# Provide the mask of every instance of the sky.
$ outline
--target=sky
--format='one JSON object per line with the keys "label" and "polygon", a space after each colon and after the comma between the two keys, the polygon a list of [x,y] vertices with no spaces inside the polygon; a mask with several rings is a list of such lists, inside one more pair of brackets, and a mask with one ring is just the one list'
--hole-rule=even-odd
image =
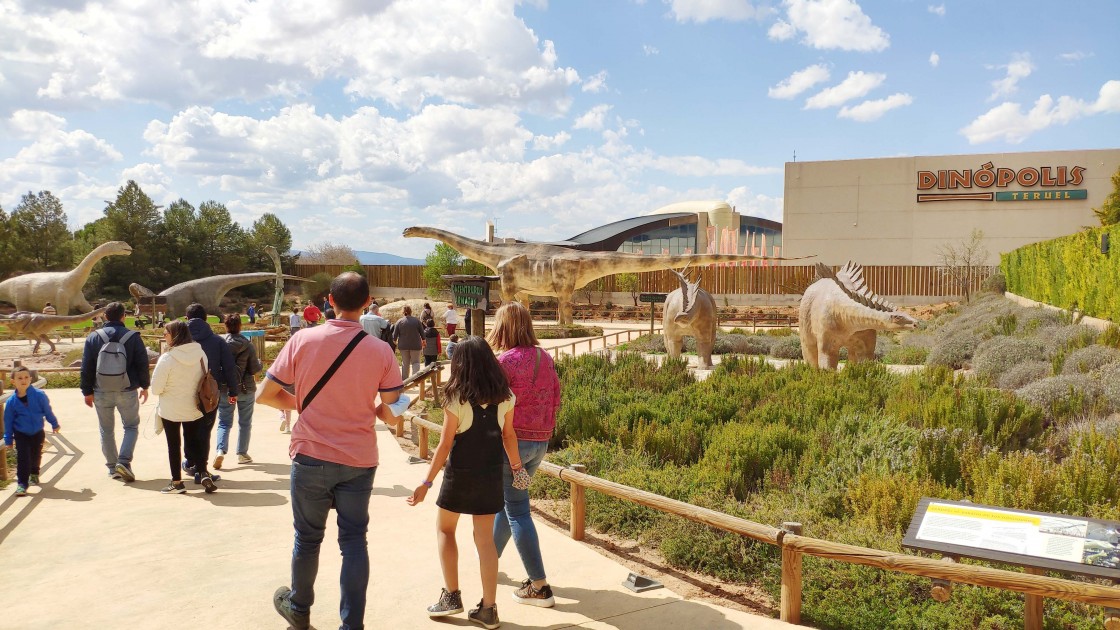
{"label": "sky", "polygon": [[73,229],[97,218],[127,180],[135,180],[156,203],[219,201],[243,227],[270,211],[290,226],[294,249],[330,242],[422,259],[435,242],[400,236],[409,225],[430,225],[481,239],[486,221],[494,221],[499,236],[543,241],[564,239],[609,222],[642,215],[674,202],[703,199],[726,200],[744,214],[781,221],[784,163],[881,157],[1109,148],[1120,147],[1120,3],[1115,0],[1053,1],[953,0],[197,0],[0,0],[0,206],[10,213],[25,193],[48,190],[62,201]]}

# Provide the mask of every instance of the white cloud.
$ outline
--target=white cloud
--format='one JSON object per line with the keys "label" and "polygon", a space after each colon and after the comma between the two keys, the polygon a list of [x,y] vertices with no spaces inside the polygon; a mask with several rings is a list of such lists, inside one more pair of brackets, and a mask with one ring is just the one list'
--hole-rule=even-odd
{"label": "white cloud", "polygon": [[805,109],[821,109],[839,106],[851,100],[863,97],[883,83],[887,75],[880,73],[868,73],[861,71],[849,72],[848,77],[838,85],[825,89],[806,100]]}
{"label": "white cloud", "polygon": [[813,86],[830,78],[830,72],[825,64],[816,64],[795,72],[768,90],[768,97],[778,99],[791,99]]}
{"label": "white cloud", "polygon": [[1049,95],[1041,96],[1030,110],[1024,113],[1020,104],[1007,102],[991,109],[960,130],[972,145],[998,140],[1014,144],[1020,143],[1034,133],[1055,125],[1063,125],[1080,118],[1100,114],[1111,114],[1120,113],[1120,80],[1111,80],[1102,85],[1096,101],[1088,102],[1069,96],[1061,96],[1056,101]]}
{"label": "white cloud", "polygon": [[783,220],[783,209],[784,201],[782,197],[771,197],[766,195],[754,193],[747,187],[737,187],[726,193],[727,200],[740,214],[772,220],[780,222]]}
{"label": "white cloud", "polygon": [[1088,53],[1081,51],[1072,51],[1074,52],[1063,53],[1059,54],[1059,58],[1068,62],[1078,62],[1094,56],[1094,53]]}
{"label": "white cloud", "polygon": [[928,12],[942,17],[946,15],[946,8],[944,3],[937,5],[929,5],[927,8]]}
{"label": "white cloud", "polygon": [[940,57],[938,53],[932,52],[929,57],[929,64],[935,68],[939,66],[940,61]]}
{"label": "white cloud", "polygon": [[606,116],[612,107],[611,105],[601,104],[593,107],[587,112],[576,119],[573,124],[573,129],[582,129],[601,130],[604,126]]}
{"label": "white cloud", "polygon": [[24,110],[16,110],[12,115],[6,125],[14,137],[25,139],[34,139],[47,134],[63,130],[66,125],[66,120],[58,115],[42,111]]}
{"label": "white cloud", "polygon": [[604,70],[584,80],[581,88],[583,92],[596,93],[603,91],[607,89],[606,81],[608,74],[606,70]]}
{"label": "white cloud", "polygon": [[834,49],[867,52],[884,50],[890,46],[889,36],[881,29],[874,25],[855,0],[784,0],[783,4],[786,9],[785,20],[778,20],[770,29],[768,34],[771,39],[782,41],[790,39],[800,32],[804,34],[802,43],[818,49]]}
{"label": "white cloud", "polygon": [[1016,53],[1009,64],[995,67],[1005,69],[1007,73],[1005,77],[992,82],[993,92],[988,99],[990,101],[1009,96],[1017,90],[1019,81],[1029,76],[1033,71],[1034,67],[1028,53]]}
{"label": "white cloud", "polygon": [[662,0],[671,6],[670,12],[679,23],[690,22],[702,23],[715,20],[740,21],[746,21],[759,15],[759,10],[755,8],[750,0]]}
{"label": "white cloud", "polygon": [[571,139],[571,135],[565,131],[561,131],[551,136],[539,135],[533,137],[532,149],[539,151],[550,151],[558,148],[564,145]]}
{"label": "white cloud", "polygon": [[913,98],[908,94],[902,93],[896,93],[883,99],[869,100],[854,106],[845,106],[838,112],[838,117],[850,119],[859,122],[870,122],[878,119],[892,109],[909,105],[913,102]]}
{"label": "white cloud", "polygon": [[642,49],[643,53],[647,56],[651,56],[658,55],[660,51],[658,48],[648,44],[643,44]]}
{"label": "white cloud", "polygon": [[777,167],[763,167],[751,165],[740,160],[730,159],[712,159],[696,156],[655,156],[647,153],[636,161],[647,167],[674,175],[692,177],[745,176],[770,175],[782,173],[782,169]]}

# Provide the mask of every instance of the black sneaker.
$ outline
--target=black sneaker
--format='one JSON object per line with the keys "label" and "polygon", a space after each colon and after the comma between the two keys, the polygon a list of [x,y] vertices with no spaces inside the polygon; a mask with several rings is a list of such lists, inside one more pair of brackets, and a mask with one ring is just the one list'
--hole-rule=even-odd
{"label": "black sneaker", "polygon": [[310,630],[309,612],[300,612],[292,609],[290,598],[291,590],[289,587],[280,587],[275,592],[273,596],[273,603],[276,610],[288,623],[293,630]]}
{"label": "black sneaker", "polygon": [[461,596],[461,591],[450,592],[443,588],[438,602],[428,607],[427,610],[429,617],[435,618],[455,614],[462,613],[464,609]]}
{"label": "black sneaker", "polygon": [[135,481],[135,477],[129,466],[122,463],[117,463],[114,469],[117,474],[126,482],[131,482]]}
{"label": "black sneaker", "polygon": [[121,479],[121,475],[114,469],[113,470],[112,468],[108,470],[108,475],[110,479],[114,479],[117,480]]}
{"label": "black sneaker", "polygon": [[519,603],[532,606],[543,607],[550,607],[554,606],[554,598],[552,590],[548,584],[543,585],[540,589],[533,588],[531,579],[525,579],[520,586],[513,594],[513,599]]}
{"label": "black sneaker", "polygon": [[207,475],[207,476],[201,478],[201,484],[204,488],[206,493],[212,493],[217,490],[217,486],[212,476]]}
{"label": "black sneaker", "polygon": [[192,475],[196,474],[196,467],[190,464],[188,460],[184,460],[181,465],[182,471]]}
{"label": "black sneaker", "polygon": [[182,494],[186,493],[185,484],[181,481],[176,482],[172,481],[160,491],[164,494]]}
{"label": "black sneaker", "polygon": [[481,625],[489,630],[497,629],[500,625],[500,622],[495,604],[490,606],[484,606],[481,600],[478,607],[470,610],[468,614],[469,621]]}

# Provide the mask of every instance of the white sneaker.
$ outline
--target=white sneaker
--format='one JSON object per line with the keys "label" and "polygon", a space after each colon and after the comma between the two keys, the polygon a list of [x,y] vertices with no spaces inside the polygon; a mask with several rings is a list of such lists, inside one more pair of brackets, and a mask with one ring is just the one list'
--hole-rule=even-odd
{"label": "white sneaker", "polygon": [[218,452],[214,459],[213,466],[214,470],[220,470],[224,461],[224,453]]}
{"label": "white sneaker", "polygon": [[249,464],[253,462],[252,458],[246,453],[237,455],[238,463],[241,464]]}

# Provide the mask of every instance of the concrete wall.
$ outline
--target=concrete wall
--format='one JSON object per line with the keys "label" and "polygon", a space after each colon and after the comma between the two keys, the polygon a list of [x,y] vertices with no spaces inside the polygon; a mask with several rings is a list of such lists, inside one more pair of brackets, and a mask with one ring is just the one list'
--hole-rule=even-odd
{"label": "concrete wall", "polygon": [[[865,265],[937,265],[937,247],[966,241],[975,227],[983,231],[990,265],[999,264],[999,254],[1030,243],[1078,232],[1081,227],[1099,225],[1093,211],[1113,189],[1111,178],[1120,166],[1120,149],[893,158],[820,162],[786,163],[783,236],[785,256],[817,255],[819,262],[838,265],[850,259]],[[1024,186],[1014,182],[1005,187],[940,189],[918,190],[918,171],[979,170],[989,161],[996,168],[1084,167],[1083,182],[1062,187]],[[1085,188],[1088,199],[1052,201],[917,201],[918,194],[1030,191],[1060,191]]]}

